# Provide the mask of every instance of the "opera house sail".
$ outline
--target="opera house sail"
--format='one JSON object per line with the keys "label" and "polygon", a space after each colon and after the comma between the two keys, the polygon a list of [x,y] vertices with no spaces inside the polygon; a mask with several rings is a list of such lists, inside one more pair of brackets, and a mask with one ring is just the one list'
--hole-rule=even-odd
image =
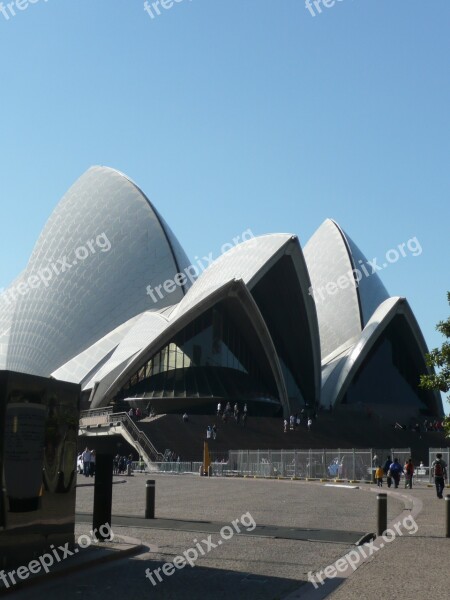
{"label": "opera house sail", "polygon": [[192,266],[176,237],[140,188],[123,174],[111,168],[95,166],[79,178],[60,201],[38,239],[27,266],[0,297],[0,368],[81,384],[84,409],[132,399],[161,413],[192,411],[211,413],[219,402],[247,401],[253,414],[286,416],[307,408],[369,405],[416,414],[443,415],[442,402],[439,393],[417,389],[419,374],[431,372],[424,359],[427,350],[423,335],[405,298],[390,297],[377,273],[364,277],[356,276],[367,260],[352,239],[333,220],[325,220],[303,249],[296,234],[278,233],[249,238],[218,257],[197,277],[192,275]]}

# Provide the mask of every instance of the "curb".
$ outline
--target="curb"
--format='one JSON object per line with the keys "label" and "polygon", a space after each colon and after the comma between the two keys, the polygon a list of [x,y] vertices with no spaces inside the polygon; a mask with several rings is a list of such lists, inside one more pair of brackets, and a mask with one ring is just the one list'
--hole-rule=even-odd
{"label": "curb", "polygon": [[[368,557],[360,559],[354,570],[349,567],[345,573],[341,573],[339,579],[326,579],[323,586],[319,588],[307,586],[307,580],[296,590],[282,597],[282,600],[323,600],[333,593],[336,589],[349,580],[353,574],[355,572],[368,561],[373,559],[371,553]],[[401,513],[388,522],[387,527],[388,529],[401,519],[406,510],[415,518],[423,510],[423,503],[421,499],[413,496],[406,496],[398,492],[388,491],[389,495],[399,500],[403,503],[404,507]],[[375,534],[368,533],[357,542],[354,546],[361,546],[368,542],[372,542],[375,547],[381,543]],[[360,489],[365,493],[377,493],[377,488],[367,488],[361,487]],[[413,505],[408,507],[408,500]],[[338,560],[345,558],[341,556]],[[337,560],[332,564],[337,564]]]}

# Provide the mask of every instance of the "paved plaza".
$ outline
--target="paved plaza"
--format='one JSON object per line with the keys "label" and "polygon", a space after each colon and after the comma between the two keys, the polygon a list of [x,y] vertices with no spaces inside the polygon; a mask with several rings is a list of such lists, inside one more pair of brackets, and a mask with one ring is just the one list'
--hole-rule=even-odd
{"label": "paved plaza", "polygon": [[[151,598],[159,599],[282,600],[329,598],[335,600],[394,598],[399,594],[406,599],[420,599],[430,592],[436,600],[447,598],[445,568],[450,552],[450,540],[444,538],[444,502],[437,500],[433,490],[424,485],[411,491],[399,489],[388,497],[388,521],[395,523],[414,516],[418,528],[414,536],[404,530],[395,539],[360,565],[352,575],[333,578],[315,586],[308,581],[308,573],[315,574],[356,548],[355,544],[364,534],[376,532],[376,487],[365,484],[353,488],[330,486],[317,482],[231,478],[203,478],[193,475],[153,475],[156,483],[156,520],[144,520],[145,484],[150,475],[136,473],[133,477],[114,477],[112,526],[115,536],[138,539],[143,546],[132,556],[96,566],[96,549],[85,550],[88,563],[63,578],[47,577],[43,583],[17,592],[14,596],[19,600],[98,598],[112,600]],[[76,534],[89,533],[94,491],[92,479],[78,478]],[[195,566],[158,572],[162,582],[154,572],[187,551],[191,558],[198,554]],[[221,529],[225,526],[228,534],[222,538]],[[237,521],[241,534],[231,525]],[[156,585],[146,575],[147,568]]]}

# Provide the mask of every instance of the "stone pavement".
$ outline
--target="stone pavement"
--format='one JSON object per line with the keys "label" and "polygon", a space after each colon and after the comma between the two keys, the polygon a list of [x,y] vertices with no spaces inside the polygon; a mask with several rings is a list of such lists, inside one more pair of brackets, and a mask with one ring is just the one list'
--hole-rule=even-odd
{"label": "stone pavement", "polygon": [[[329,600],[344,600],[355,599],[363,596],[365,600],[390,600],[397,597],[407,600],[421,600],[425,598],[436,600],[447,600],[450,596],[450,538],[444,538],[444,505],[446,501],[437,499],[434,489],[420,487],[406,493],[416,498],[422,505],[422,510],[416,518],[418,528],[417,533],[396,538],[392,544],[388,544],[370,560],[364,564],[341,586],[329,596]],[[450,489],[446,488],[444,494],[450,494]]]}
{"label": "stone pavement", "polygon": [[[406,497],[390,495],[388,503],[388,518],[396,523],[412,513],[418,524],[418,532],[412,536],[406,531],[359,565],[349,578],[336,577],[315,586],[308,581],[308,572],[314,574],[356,548],[347,541],[308,541],[294,534],[296,530],[313,530],[371,532],[375,531],[376,487],[365,485],[358,489],[326,487],[322,484],[280,480],[201,478],[194,476],[156,476],[156,515],[158,519],[197,523],[191,530],[147,528],[143,515],[146,475],[136,475],[113,487],[113,514],[127,516],[129,525],[113,517],[112,528],[116,535],[124,535],[139,539],[150,551],[108,564],[71,574],[63,580],[48,578],[38,587],[16,592],[17,600],[42,600],[86,598],[117,600],[149,597],[158,599],[279,600],[286,598],[346,600],[380,598],[422,599],[430,591],[437,600],[448,597],[445,587],[450,547],[450,540],[443,538],[444,502],[437,499],[432,489],[397,490]],[[248,513],[259,528],[265,526],[271,535],[233,534],[226,540],[219,535],[219,528],[239,519],[249,525]],[[190,549],[195,550],[199,545],[204,552],[192,566],[160,572],[161,583],[153,572]],[[93,488],[80,477],[77,498],[77,511],[88,512],[92,509]],[[276,529],[291,530],[295,539],[277,538]],[[79,522],[76,535],[89,532],[89,525]],[[217,525],[216,530],[201,526],[204,521]],[[146,577],[146,568],[155,583]]]}
{"label": "stone pavement", "polygon": [[[348,545],[357,544],[368,534],[366,532],[348,531],[333,529],[322,529],[264,525],[258,525],[252,527],[239,527],[239,535],[261,536],[272,538],[311,541],[344,543]],[[184,531],[193,533],[220,534],[221,528],[230,526],[230,522],[202,521],[179,519],[164,519],[156,518],[148,520],[141,516],[128,516],[114,515],[114,527],[133,528],[142,528],[158,530]],[[77,523],[92,523],[92,515],[85,513],[77,513]]]}

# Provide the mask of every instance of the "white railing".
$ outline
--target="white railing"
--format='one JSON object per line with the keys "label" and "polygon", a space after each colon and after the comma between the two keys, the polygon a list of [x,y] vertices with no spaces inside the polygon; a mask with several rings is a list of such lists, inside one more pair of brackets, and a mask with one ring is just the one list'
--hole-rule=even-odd
{"label": "white railing", "polygon": [[145,433],[141,431],[127,413],[113,413],[108,416],[109,423],[117,424],[118,423],[126,429],[136,443],[141,447],[152,462],[163,461],[163,455],[159,452],[158,452]]}
{"label": "white railing", "polygon": [[120,426],[126,430],[137,447],[138,452],[145,456],[149,462],[155,462],[162,461],[164,457],[154,446],[145,433],[140,430],[126,412],[118,413],[113,413],[110,407],[105,409],[96,409],[87,411],[83,411],[80,415],[80,427],[96,426],[100,425],[111,426]]}
{"label": "white railing", "polygon": [[87,418],[91,418],[99,416],[112,414],[113,410],[112,407],[103,407],[105,408],[92,409],[80,412],[80,419]]}

